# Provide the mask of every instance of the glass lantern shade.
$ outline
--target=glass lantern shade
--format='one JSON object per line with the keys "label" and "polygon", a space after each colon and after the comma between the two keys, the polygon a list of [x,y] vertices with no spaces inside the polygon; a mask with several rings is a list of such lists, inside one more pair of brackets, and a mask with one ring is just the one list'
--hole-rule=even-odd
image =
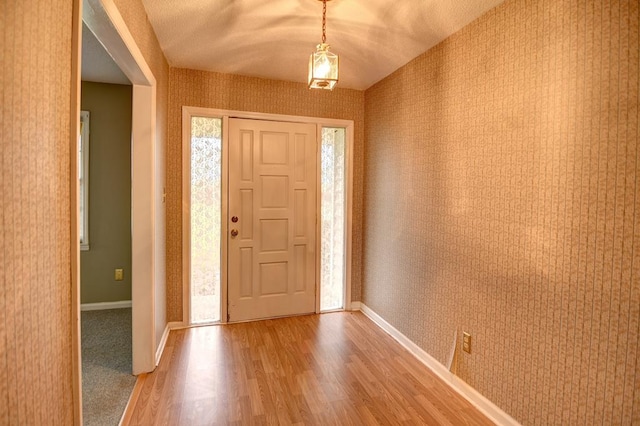
{"label": "glass lantern shade", "polygon": [[329,51],[329,45],[324,43],[317,45],[317,50],[310,55],[309,66],[309,71],[308,82],[309,88],[326,89],[331,91],[338,81],[338,55],[335,54]]}

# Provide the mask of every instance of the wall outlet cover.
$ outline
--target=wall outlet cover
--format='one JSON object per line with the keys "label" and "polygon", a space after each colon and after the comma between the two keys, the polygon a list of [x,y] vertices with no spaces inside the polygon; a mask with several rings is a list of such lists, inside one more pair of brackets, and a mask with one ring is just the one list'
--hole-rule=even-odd
{"label": "wall outlet cover", "polygon": [[468,332],[463,332],[463,336],[462,347],[463,351],[470,354],[471,352],[471,336]]}

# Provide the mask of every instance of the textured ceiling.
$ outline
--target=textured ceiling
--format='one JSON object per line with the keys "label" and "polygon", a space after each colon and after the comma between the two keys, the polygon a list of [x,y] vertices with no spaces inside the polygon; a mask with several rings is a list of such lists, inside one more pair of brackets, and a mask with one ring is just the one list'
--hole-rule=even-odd
{"label": "textured ceiling", "polygon": [[[170,66],[293,81],[306,82],[309,55],[321,40],[322,3],[316,0],[143,0],[149,18]],[[340,55],[340,80],[338,87],[360,89],[366,89],[475,19],[505,0],[329,0],[327,4],[327,40],[334,52]]]}
{"label": "textured ceiling", "polygon": [[83,22],[82,33],[82,54],[81,77],[83,81],[87,81],[118,84],[131,84],[128,79],[87,26]]}

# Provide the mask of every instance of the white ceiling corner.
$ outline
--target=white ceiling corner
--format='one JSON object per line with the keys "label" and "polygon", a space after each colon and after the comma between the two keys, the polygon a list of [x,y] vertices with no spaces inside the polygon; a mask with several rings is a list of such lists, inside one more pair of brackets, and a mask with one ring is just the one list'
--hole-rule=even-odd
{"label": "white ceiling corner", "polygon": [[[306,82],[309,56],[321,39],[322,2],[316,0],[143,0],[146,11],[170,66],[299,82]],[[364,90],[505,0],[332,0],[327,2],[327,41],[340,57],[340,80],[338,87]]]}

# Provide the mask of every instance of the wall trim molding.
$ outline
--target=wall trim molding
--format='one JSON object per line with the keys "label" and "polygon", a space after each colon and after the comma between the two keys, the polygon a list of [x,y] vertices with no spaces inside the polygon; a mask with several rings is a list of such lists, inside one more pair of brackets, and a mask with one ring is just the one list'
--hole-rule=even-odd
{"label": "wall trim molding", "polygon": [[349,305],[347,310],[352,311],[357,311],[361,310],[361,307],[362,305],[360,301],[351,301]]}
{"label": "wall trim molding", "polygon": [[81,304],[81,311],[87,311],[106,310],[111,309],[132,308],[132,300],[123,300],[125,301],[105,302],[93,303],[89,303]]}
{"label": "wall trim molding", "polygon": [[181,322],[168,322],[166,325],[159,343],[155,356],[155,364],[157,368],[161,360],[162,355],[164,351],[166,344],[170,331],[184,328],[183,323]]}
{"label": "wall trim molding", "polygon": [[[195,327],[200,325],[196,324],[196,325],[187,324],[181,321],[174,321],[176,322],[171,322],[170,321],[169,326],[171,330],[178,330]],[[218,323],[207,323],[203,325],[215,325]]]}
{"label": "wall trim molding", "polygon": [[416,358],[447,384],[455,391],[467,400],[476,408],[496,424],[500,425],[519,426],[518,422],[492,402],[460,378],[452,373],[443,365],[390,324],[374,311],[363,303],[359,302],[352,302],[352,310],[358,304],[361,311],[378,326],[396,340]]}
{"label": "wall trim molding", "polygon": [[167,324],[167,328],[168,326],[170,330],[177,330],[185,328],[184,323],[180,321],[176,321],[172,322],[168,322]]}
{"label": "wall trim molding", "polygon": [[163,354],[167,339],[170,331],[169,325],[168,323],[165,327],[158,346],[156,350],[155,359],[155,364],[156,368],[159,364],[161,359],[162,354]]}
{"label": "wall trim molding", "polygon": [[156,368],[159,365],[168,337],[170,330],[171,330],[170,323],[166,324],[155,354],[155,364]]}

